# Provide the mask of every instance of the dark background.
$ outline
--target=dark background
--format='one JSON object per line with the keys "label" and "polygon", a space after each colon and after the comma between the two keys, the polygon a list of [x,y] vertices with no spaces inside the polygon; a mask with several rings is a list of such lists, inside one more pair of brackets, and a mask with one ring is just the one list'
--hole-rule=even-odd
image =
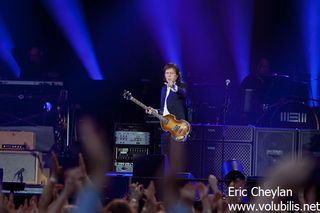
{"label": "dark background", "polygon": [[[0,1],[0,13],[14,44],[13,54],[21,68],[22,73],[26,71],[24,62],[28,48],[36,46],[43,50],[45,62],[42,67],[42,72],[52,72],[56,74],[54,80],[63,80],[70,93],[70,101],[80,104],[82,112],[90,112],[95,114],[103,121],[111,125],[115,122],[143,122],[145,118],[144,112],[132,103],[125,101],[122,97],[122,91],[126,89],[132,91],[133,95],[150,106],[158,107],[162,82],[162,68],[170,59],[166,57],[161,48],[163,44],[156,35],[161,35],[161,26],[149,16],[152,12],[147,7],[146,1],[140,0],[135,1],[127,0],[84,0],[79,2],[82,6],[87,27],[96,57],[104,77],[103,81],[91,81],[85,68],[68,41],[65,37],[44,6],[43,1],[35,0],[21,1]],[[243,76],[256,68],[257,61],[262,57],[268,58],[273,72],[289,75],[293,78],[309,82],[310,76],[307,64],[306,52],[300,18],[300,6],[304,1],[281,0],[237,1],[189,1],[163,1],[159,17],[168,17],[169,23],[174,22],[174,30],[178,33],[179,43],[179,53],[181,61],[177,62],[181,66],[185,80],[189,86],[189,105],[192,112],[192,123],[216,123],[223,105],[225,95],[225,79],[231,79],[230,90],[231,100],[230,111],[227,117],[227,123],[232,124],[238,123],[237,111],[240,107],[239,86]],[[238,41],[240,52],[248,52],[248,59],[241,54],[236,54],[230,42],[242,36],[246,39],[248,34],[249,38],[247,44]],[[3,59],[0,63],[0,75],[2,79],[16,79]],[[249,31],[245,35],[240,35],[242,28],[231,20],[246,18],[251,23]],[[235,62],[237,58],[246,62],[248,69],[240,75]],[[233,9],[240,6],[245,8],[245,16],[239,16]],[[156,5],[161,1],[149,1]]]}

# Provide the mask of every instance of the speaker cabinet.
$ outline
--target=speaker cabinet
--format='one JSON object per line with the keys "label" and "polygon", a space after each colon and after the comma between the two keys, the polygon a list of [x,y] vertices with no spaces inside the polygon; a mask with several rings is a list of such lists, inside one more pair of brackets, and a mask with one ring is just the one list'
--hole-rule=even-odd
{"label": "speaker cabinet", "polygon": [[0,168],[3,168],[3,182],[19,182],[18,176],[17,172],[20,170],[23,177],[23,182],[27,183],[28,184],[38,184],[40,180],[40,170],[39,168],[40,164],[39,160],[42,156],[40,154],[36,152],[22,151],[1,151],[0,154]]}
{"label": "speaker cabinet", "polygon": [[205,143],[203,153],[203,158],[202,163],[203,161],[202,170],[202,174],[203,178],[209,178],[207,177],[211,174],[215,175],[218,179],[221,179],[222,175],[221,173],[222,161],[222,144],[220,143]]}
{"label": "speaker cabinet", "polygon": [[202,177],[202,173],[201,169],[202,165],[202,141],[198,140],[189,140],[184,144],[183,144],[185,148],[185,155],[186,153],[185,161],[185,165],[183,173],[184,172],[190,172],[196,178],[200,178]]}
{"label": "speaker cabinet", "polygon": [[250,176],[252,173],[252,143],[225,142],[224,144],[220,142],[215,142],[213,143],[212,142],[204,144],[203,157],[203,163],[202,170],[203,178],[207,178],[211,174],[215,175],[218,179],[222,179],[222,165],[224,161],[234,159],[239,161],[242,165],[246,176]]}
{"label": "speaker cabinet", "polygon": [[202,168],[202,174],[203,178],[207,178],[211,174],[215,175],[217,178],[222,179],[222,166],[224,161],[233,159],[237,160],[242,164],[244,169],[245,175],[249,176],[252,175],[252,143],[253,139],[254,131],[253,127],[243,126],[236,126],[214,125],[207,125],[203,127],[204,141],[203,149]]}
{"label": "speaker cabinet", "polygon": [[207,141],[214,141],[235,142],[249,142],[249,143],[253,141],[253,133],[254,129],[252,127],[246,126],[240,126],[212,125],[207,125],[205,126],[204,127],[204,140]]}
{"label": "speaker cabinet", "polygon": [[317,157],[319,157],[320,145],[320,131],[318,130],[299,130],[299,135],[298,152],[298,156],[299,158],[303,157],[304,154],[311,155],[317,155]]}
{"label": "speaker cabinet", "polygon": [[185,151],[186,156],[185,159],[185,170],[182,172],[189,172],[196,178],[201,178],[202,176],[202,170],[201,172],[202,164],[202,154],[203,148],[202,150],[203,142],[203,130],[202,126],[198,125],[192,125],[192,130],[190,136],[190,138],[183,144]]}
{"label": "speaker cabinet", "polygon": [[268,176],[267,171],[277,164],[281,160],[284,158],[295,159],[296,157],[296,150],[297,144],[296,140],[297,136],[297,131],[290,129],[283,129],[261,128],[257,128],[256,131],[254,143],[254,176]]}
{"label": "speaker cabinet", "polygon": [[252,143],[239,143],[233,142],[235,143],[226,143],[224,147],[225,148],[224,152],[224,156],[223,161],[230,160],[234,159],[239,161],[242,165],[246,176],[251,176],[252,174]]}

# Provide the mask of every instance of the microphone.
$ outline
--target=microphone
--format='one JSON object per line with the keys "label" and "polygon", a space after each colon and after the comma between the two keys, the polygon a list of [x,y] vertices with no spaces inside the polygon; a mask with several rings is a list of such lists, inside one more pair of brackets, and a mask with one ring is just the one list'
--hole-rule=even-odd
{"label": "microphone", "polygon": [[225,81],[225,85],[228,87],[231,82],[231,80],[230,79],[226,79]]}

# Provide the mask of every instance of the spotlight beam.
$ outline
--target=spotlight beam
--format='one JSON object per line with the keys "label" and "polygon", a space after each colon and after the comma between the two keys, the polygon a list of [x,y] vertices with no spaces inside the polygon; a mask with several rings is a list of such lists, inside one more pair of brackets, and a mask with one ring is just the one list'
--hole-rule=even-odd
{"label": "spotlight beam", "polygon": [[[149,28],[157,42],[158,46],[161,51],[166,62],[171,62],[175,63],[179,66],[183,77],[183,72],[181,54],[180,40],[178,28],[177,11],[175,7],[174,1],[166,0],[160,0],[162,1],[154,0],[142,0],[142,6],[143,14],[145,15],[145,19]],[[171,7],[167,7],[168,4]]]}
{"label": "spotlight beam", "polygon": [[[319,33],[320,33],[319,26],[320,28],[320,19],[319,15],[320,11],[319,6],[320,6],[320,2],[315,0],[310,0],[308,1],[302,1],[303,5],[298,5],[299,8],[303,8],[301,23],[302,30],[304,37],[307,62],[308,69],[310,73],[310,83],[311,81],[310,88],[309,97],[312,99],[320,99],[319,94],[319,85],[318,81],[319,77],[319,58],[320,44],[318,40],[320,39]],[[318,102],[310,101],[310,105],[314,106],[319,104]]]}
{"label": "spotlight beam", "polygon": [[5,62],[10,68],[14,73],[14,74],[17,79],[20,75],[21,71],[19,66],[13,56],[11,52],[11,50],[14,46],[13,42],[6,27],[4,20],[0,16],[0,56],[1,60]]}
{"label": "spotlight beam", "polygon": [[91,78],[95,80],[100,80],[104,79],[104,78],[97,62],[97,61],[85,21],[83,14],[82,8],[78,0],[43,0],[45,6],[52,17],[56,23],[60,28],[82,62],[88,73]]}

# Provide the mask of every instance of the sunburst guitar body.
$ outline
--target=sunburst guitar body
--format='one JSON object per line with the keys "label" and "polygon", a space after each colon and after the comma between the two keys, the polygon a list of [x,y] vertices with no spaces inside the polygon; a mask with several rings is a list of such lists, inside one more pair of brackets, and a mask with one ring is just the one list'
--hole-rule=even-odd
{"label": "sunburst guitar body", "polygon": [[[163,116],[158,113],[154,111],[154,112],[151,113],[160,120],[160,125],[163,130],[170,133],[172,137],[175,141],[182,142],[186,142],[186,141],[191,130],[191,126],[190,125],[187,121],[183,120],[177,120],[174,115],[170,114]],[[123,94],[124,98],[132,101],[138,105],[146,110],[149,108],[146,105],[134,98],[130,92],[125,90]]]}
{"label": "sunburst guitar body", "polygon": [[164,120],[161,120],[160,123],[161,128],[165,131],[170,133],[174,140],[181,142],[185,142],[191,130],[190,125],[187,121],[183,120],[177,120],[174,115],[170,114],[163,116]]}

